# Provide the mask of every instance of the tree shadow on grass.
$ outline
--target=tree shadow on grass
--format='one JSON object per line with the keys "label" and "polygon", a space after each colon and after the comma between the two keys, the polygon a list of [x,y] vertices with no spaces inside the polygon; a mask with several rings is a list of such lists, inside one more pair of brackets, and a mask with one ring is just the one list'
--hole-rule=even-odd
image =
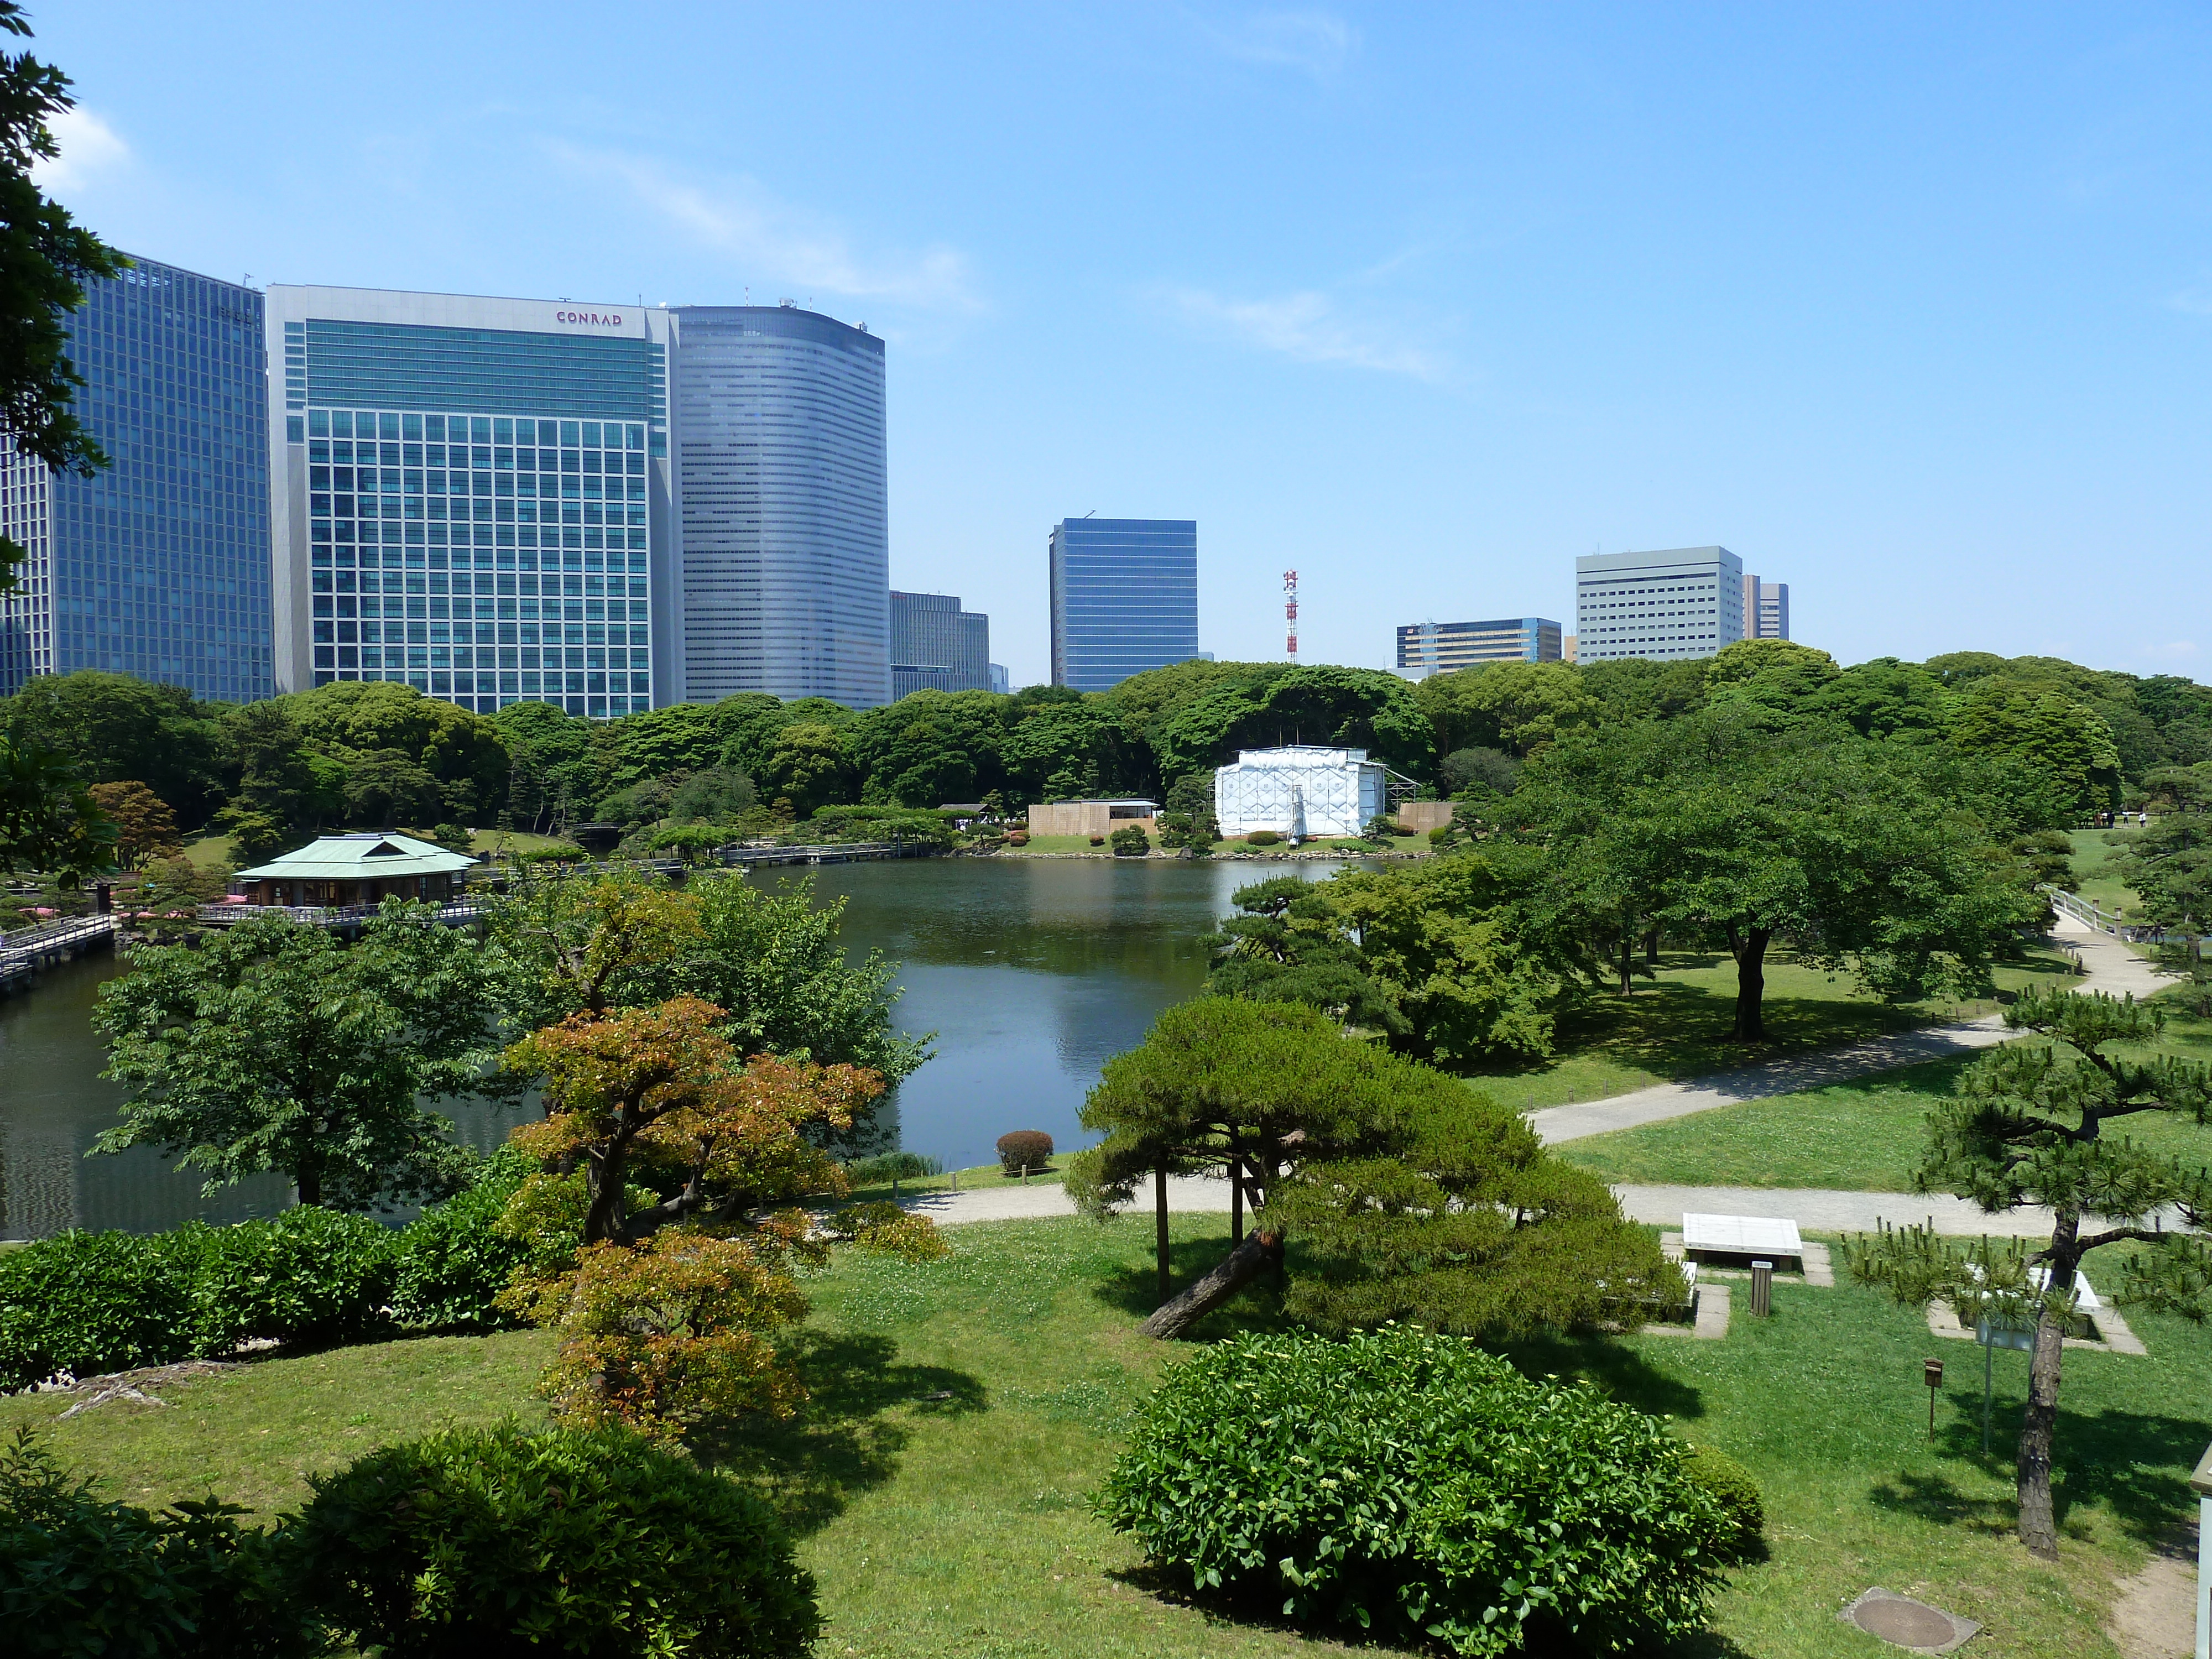
{"label": "tree shadow on grass", "polygon": [[981,1379],[950,1368],[898,1363],[896,1344],[878,1334],[801,1331],[781,1347],[809,1391],[808,1403],[788,1422],[752,1418],[699,1437],[695,1448],[702,1462],[734,1476],[768,1502],[793,1532],[803,1535],[820,1529],[841,1514],[853,1498],[887,1482],[912,1437],[914,1417],[964,1415],[988,1408]]}
{"label": "tree shadow on grass", "polygon": [[[2104,1506],[2130,1539],[2152,1548],[2185,1514],[2189,1501],[2185,1473],[2203,1449],[2208,1427],[2203,1419],[2121,1411],[2104,1411],[2088,1414],[2062,1413],[2053,1466],[2053,1508],[2062,1528],[2075,1508]],[[1947,1473],[1920,1474],[1901,1472],[1869,1488],[1874,1506],[1942,1524],[1965,1524],[1995,1534],[2010,1534],[2017,1525],[2016,1501],[2010,1492],[1984,1497],[1966,1494]],[[2001,1479],[2011,1475],[2023,1401],[1999,1395],[1995,1403],[1991,1452],[1982,1453],[1979,1402],[1939,1427],[1938,1455],[1979,1466]]]}
{"label": "tree shadow on grass", "polygon": [[[1271,1277],[1265,1275],[1184,1332],[1181,1340],[1205,1343],[1249,1330],[1276,1331],[1295,1324],[1282,1311],[1282,1293]],[[1160,1306],[1156,1264],[1149,1256],[1143,1264],[1124,1267],[1091,1284],[1091,1294],[1099,1304],[1142,1321]],[[1228,1217],[1224,1213],[1218,1237],[1176,1239],[1170,1244],[1171,1296],[1182,1293],[1230,1255],[1234,1247],[1228,1236]],[[1293,1276],[1299,1269],[1299,1254],[1295,1238],[1290,1244],[1288,1270]]]}
{"label": "tree shadow on grass", "polygon": [[1705,1415],[1701,1391],[1653,1364],[1642,1352],[1601,1332],[1545,1333],[1491,1346],[1526,1376],[1592,1382],[1607,1397],[1652,1413],[1692,1420]]}

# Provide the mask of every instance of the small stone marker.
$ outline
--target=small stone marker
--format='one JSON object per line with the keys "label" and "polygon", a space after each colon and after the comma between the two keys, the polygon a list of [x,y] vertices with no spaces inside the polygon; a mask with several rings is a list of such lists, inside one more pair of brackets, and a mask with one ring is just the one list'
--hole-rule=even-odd
{"label": "small stone marker", "polygon": [[1838,1613],[1839,1620],[1889,1643],[1914,1652],[1927,1655],[1948,1655],[1977,1633],[1982,1628],[1978,1623],[1880,1588],[1869,1589]]}

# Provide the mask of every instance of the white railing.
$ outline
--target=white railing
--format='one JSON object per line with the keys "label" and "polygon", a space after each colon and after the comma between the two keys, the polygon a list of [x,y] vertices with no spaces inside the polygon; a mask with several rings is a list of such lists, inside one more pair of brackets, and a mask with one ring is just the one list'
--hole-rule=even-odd
{"label": "white railing", "polygon": [[[305,925],[337,927],[358,924],[378,915],[381,903],[338,906],[290,906],[245,903],[215,903],[198,906],[200,920],[223,925],[257,916],[282,915]],[[438,905],[432,920],[442,925],[457,925],[476,920],[483,914],[483,907],[476,900],[463,900]]]}
{"label": "white railing", "polygon": [[14,967],[49,951],[115,932],[118,921],[112,915],[63,918],[0,936],[0,966]]}
{"label": "white railing", "polygon": [[2056,907],[2098,931],[2130,943],[2162,943],[2171,939],[2185,942],[2186,934],[2171,934],[2156,926],[2125,923],[2118,913],[2107,913],[2094,902],[2053,885],[2043,884],[2039,889]]}

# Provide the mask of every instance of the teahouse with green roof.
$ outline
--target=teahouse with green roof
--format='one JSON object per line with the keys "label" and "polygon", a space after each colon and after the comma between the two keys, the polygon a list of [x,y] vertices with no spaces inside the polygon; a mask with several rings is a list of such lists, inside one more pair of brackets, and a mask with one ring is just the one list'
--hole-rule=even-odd
{"label": "teahouse with green roof", "polygon": [[453,897],[457,889],[456,877],[476,862],[470,857],[399,833],[365,832],[320,836],[311,845],[237,874],[238,891],[247,902],[285,906],[373,906],[386,896],[439,901]]}

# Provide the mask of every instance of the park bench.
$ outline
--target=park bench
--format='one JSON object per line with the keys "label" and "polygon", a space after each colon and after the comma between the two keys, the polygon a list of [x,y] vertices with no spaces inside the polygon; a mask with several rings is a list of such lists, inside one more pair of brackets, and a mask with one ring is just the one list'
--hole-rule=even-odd
{"label": "park bench", "polygon": [[1682,1243],[1686,1257],[1695,1259],[1722,1257],[1731,1266],[1753,1258],[1763,1259],[1782,1271],[1802,1271],[1804,1248],[1796,1223],[1788,1219],[1686,1212],[1683,1217]]}

